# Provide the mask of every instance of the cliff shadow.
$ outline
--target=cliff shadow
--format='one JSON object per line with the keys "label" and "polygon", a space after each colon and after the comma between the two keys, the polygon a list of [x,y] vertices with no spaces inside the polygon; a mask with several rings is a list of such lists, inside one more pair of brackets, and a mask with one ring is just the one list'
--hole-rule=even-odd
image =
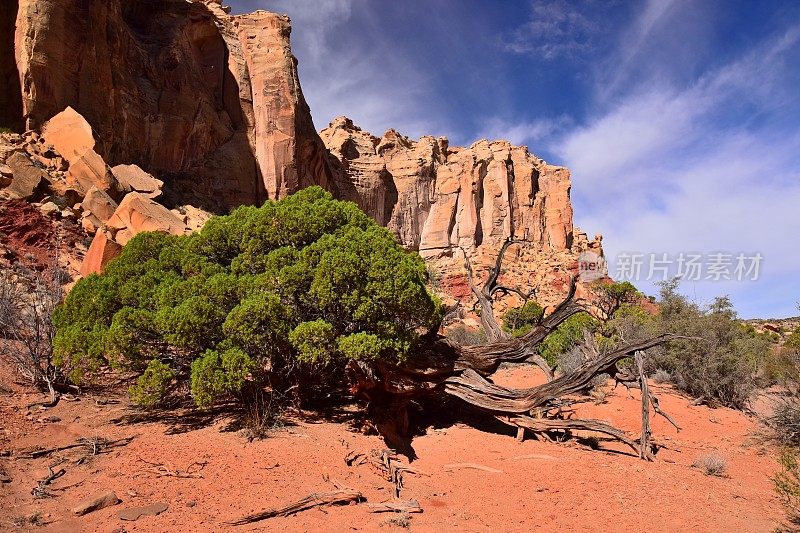
{"label": "cliff shadow", "polygon": [[15,58],[14,44],[16,20],[18,9],[18,0],[5,0],[0,5],[0,80],[5,80],[5,87],[0,92],[0,130],[5,128],[17,132],[22,132],[25,128],[20,80]]}

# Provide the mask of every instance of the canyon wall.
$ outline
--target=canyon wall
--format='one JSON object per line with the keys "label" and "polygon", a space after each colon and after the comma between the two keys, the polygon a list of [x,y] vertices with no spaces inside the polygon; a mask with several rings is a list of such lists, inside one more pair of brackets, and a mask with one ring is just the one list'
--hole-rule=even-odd
{"label": "canyon wall", "polygon": [[[508,283],[552,289],[552,301],[576,267],[579,252],[589,249],[602,253],[599,237],[592,241],[573,227],[569,170],[548,164],[520,146],[504,141],[481,140],[468,147],[454,147],[443,137],[426,136],[414,141],[391,129],[379,137],[362,130],[345,117],[336,119],[318,135],[301,89],[296,60],[291,53],[289,17],[263,11],[237,16],[216,0],[9,0],[0,5],[0,71],[8,81],[0,99],[0,126],[27,134],[0,147],[0,170],[16,196],[35,199],[41,183],[49,182],[55,197],[69,196],[75,208],[86,231],[121,246],[135,228],[110,227],[101,207],[111,200],[123,207],[125,194],[135,196],[138,213],[157,212],[156,202],[164,205],[180,218],[196,207],[221,214],[236,206],[281,198],[313,183],[331,191],[337,198],[351,200],[395,234],[401,243],[427,259],[444,291],[463,299],[470,297],[464,274],[464,253],[479,271],[488,268],[505,239],[520,241],[510,251],[504,275]],[[143,190],[119,183],[126,168],[159,186]],[[98,246],[90,272],[101,268],[107,254]],[[83,144],[70,137],[73,130],[87,139]],[[42,178],[36,168],[37,163],[50,173]]]}
{"label": "canyon wall", "polygon": [[[21,98],[20,115],[7,122],[24,123],[28,130],[40,128],[46,121],[70,105],[91,124],[97,139],[97,152],[111,165],[134,163],[165,180],[165,191],[181,202],[199,204],[216,211],[225,211],[234,206],[279,197],[310,184],[326,185],[329,169],[298,80],[296,65],[289,44],[290,25],[287,17],[262,11],[233,17],[217,2],[174,0],[19,0],[13,51]],[[10,71],[7,48],[0,44],[0,67]],[[4,4],[1,16],[13,6]]]}

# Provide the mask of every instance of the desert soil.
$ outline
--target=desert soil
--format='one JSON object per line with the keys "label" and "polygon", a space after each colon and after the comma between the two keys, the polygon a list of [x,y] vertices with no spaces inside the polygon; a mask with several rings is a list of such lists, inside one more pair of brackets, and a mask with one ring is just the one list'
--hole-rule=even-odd
{"label": "desert soil", "polygon": [[[428,475],[406,475],[401,497],[417,499],[424,510],[402,525],[402,517],[370,513],[366,505],[318,508],[237,528],[225,525],[225,521],[296,500],[308,494],[333,490],[333,481],[361,491],[370,503],[390,499],[392,486],[367,464],[348,468],[343,459],[349,452],[383,448],[382,439],[355,431],[346,416],[332,419],[298,416],[263,440],[250,442],[239,432],[229,430],[231,415],[166,417],[157,420],[138,418],[121,393],[94,392],[75,401],[63,401],[49,411],[25,408],[42,397],[14,382],[3,369],[4,392],[0,392],[0,464],[12,482],[0,484],[0,531],[28,530],[61,532],[334,531],[481,531],[772,531],[782,520],[781,506],[773,492],[770,478],[777,469],[776,449],[762,438],[758,418],[728,409],[694,405],[667,385],[651,384],[664,409],[684,428],[679,432],[659,417],[653,421],[653,434],[665,445],[653,463],[642,462],[622,445],[601,440],[597,451],[575,441],[564,443],[514,439],[514,431],[490,427],[480,430],[463,423],[432,427],[412,442],[418,457],[411,465]],[[638,436],[640,409],[638,391],[609,388],[605,404],[579,403],[576,415],[604,419]],[[21,450],[70,444],[82,437],[116,439],[136,435],[131,444],[75,462],[87,453],[78,448],[40,459],[20,459]],[[123,502],[78,518],[70,510],[81,501],[110,488]],[[727,460],[728,470],[724,477],[709,476],[692,466],[697,458],[713,452]],[[117,515],[122,509],[164,502],[169,508],[161,514],[124,522]],[[36,499],[30,493],[54,462],[67,471],[47,488],[55,497]],[[534,369],[523,368],[503,373],[504,384],[527,385],[538,380]],[[199,476],[186,478],[159,475],[158,462],[172,472],[190,470]],[[16,526],[19,518],[38,514],[45,525]],[[471,462],[487,469],[446,466]],[[120,403],[96,401],[110,398]]]}

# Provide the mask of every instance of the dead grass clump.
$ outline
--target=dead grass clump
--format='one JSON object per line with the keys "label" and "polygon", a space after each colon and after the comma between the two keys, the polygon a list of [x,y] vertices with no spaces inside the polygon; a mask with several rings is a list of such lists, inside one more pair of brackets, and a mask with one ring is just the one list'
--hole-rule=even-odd
{"label": "dead grass clump", "polygon": [[35,526],[40,527],[46,525],[46,523],[41,512],[36,512],[29,515],[18,516],[11,519],[11,524],[15,527],[19,528],[23,528],[29,526]]}
{"label": "dead grass clump", "polygon": [[705,475],[717,477],[726,477],[728,466],[727,460],[721,456],[715,453],[709,453],[709,454],[699,457],[695,460],[692,466],[701,470]]}
{"label": "dead grass clump", "polygon": [[242,423],[244,430],[244,435],[250,442],[267,438],[271,432],[283,426],[282,419],[282,411],[279,407],[280,403],[275,401],[274,394],[266,394],[260,390],[248,396],[244,402],[244,411],[242,417]]}
{"label": "dead grass clump", "polygon": [[386,524],[396,526],[402,528],[409,528],[411,525],[411,517],[409,513],[404,512],[399,514],[395,517],[390,518],[386,520]]}

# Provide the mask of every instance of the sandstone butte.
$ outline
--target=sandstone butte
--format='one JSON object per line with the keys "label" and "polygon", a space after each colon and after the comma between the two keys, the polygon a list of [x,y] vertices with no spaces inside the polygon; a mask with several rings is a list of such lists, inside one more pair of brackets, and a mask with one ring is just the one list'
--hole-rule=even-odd
{"label": "sandstone butte", "polygon": [[569,169],[550,165],[523,148],[504,141],[481,140],[468,147],[451,147],[443,136],[412,140],[391,129],[377,138],[341,116],[318,134],[300,86],[296,60],[291,53],[289,17],[263,11],[235,16],[218,1],[184,0],[79,2],[75,0],[17,0],[0,4],[0,28],[13,29],[0,37],[0,75],[15,81],[0,99],[0,122],[24,130],[42,131],[44,148],[53,148],[68,164],[66,183],[85,199],[84,227],[96,233],[82,272],[97,272],[136,231],[154,229],[179,234],[187,231],[186,221],[165,207],[192,206],[221,214],[239,205],[278,199],[309,185],[320,185],[341,199],[351,200],[394,233],[402,244],[426,257],[442,291],[462,300],[471,296],[465,282],[463,253],[467,254],[478,270],[487,268],[507,237],[522,241],[511,250],[503,277],[506,283],[538,288],[537,298],[547,304],[559,298],[582,250],[602,251],[599,235],[592,241],[573,225]]}

